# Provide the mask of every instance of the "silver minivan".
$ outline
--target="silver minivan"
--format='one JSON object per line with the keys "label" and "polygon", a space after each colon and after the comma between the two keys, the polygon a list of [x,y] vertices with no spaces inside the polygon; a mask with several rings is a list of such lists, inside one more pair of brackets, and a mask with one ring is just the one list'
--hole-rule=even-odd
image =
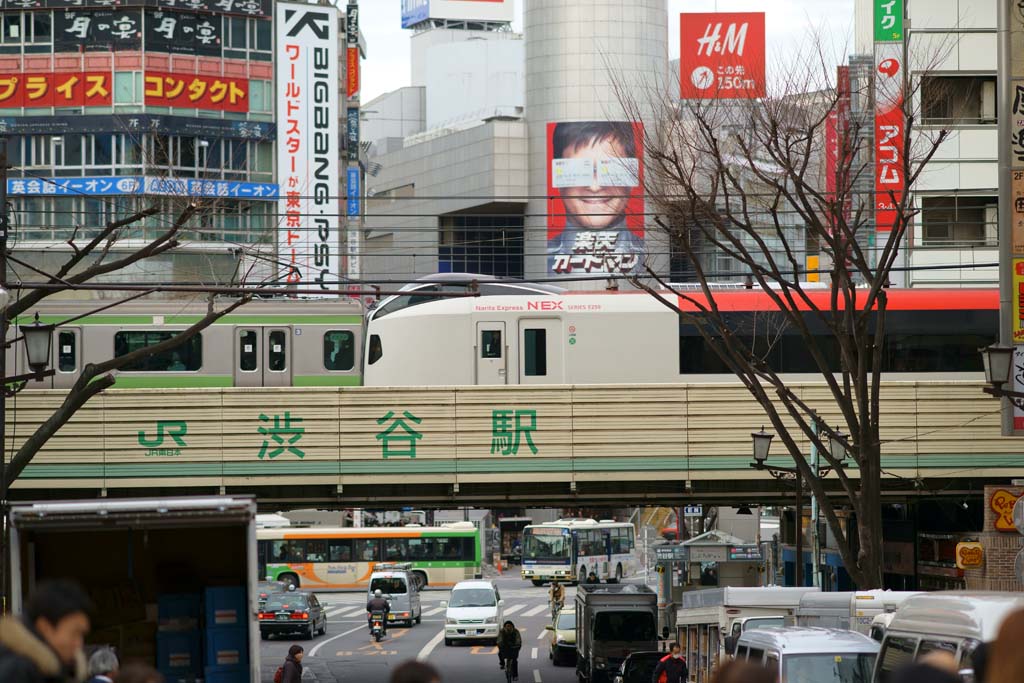
{"label": "silver minivan", "polygon": [[404,622],[410,627],[421,622],[422,616],[422,605],[419,591],[409,563],[379,563],[374,568],[369,581],[367,599],[372,598],[375,591],[379,589],[390,602],[391,610],[388,618],[389,623]]}
{"label": "silver minivan", "polygon": [[879,651],[879,644],[862,634],[847,630],[812,627],[773,627],[744,631],[737,641],[734,658],[762,664],[775,673],[776,680],[788,683],[864,683],[869,680]]}

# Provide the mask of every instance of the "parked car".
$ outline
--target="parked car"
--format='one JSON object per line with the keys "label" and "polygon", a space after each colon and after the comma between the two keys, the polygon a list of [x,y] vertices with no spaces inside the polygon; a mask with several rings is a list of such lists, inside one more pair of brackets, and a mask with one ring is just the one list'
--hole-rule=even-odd
{"label": "parked car", "polygon": [[556,666],[574,661],[576,652],[576,615],[574,606],[567,606],[558,611],[551,625],[546,626],[546,629],[552,632],[549,642],[549,657]]}
{"label": "parked car", "polygon": [[285,582],[268,580],[258,582],[257,586],[258,604],[259,610],[262,611],[269,595],[276,593],[284,593],[289,591],[289,587]]}
{"label": "parked car", "polygon": [[452,590],[448,601],[442,601],[441,606],[446,608],[444,637],[446,646],[451,645],[457,640],[483,640],[496,643],[498,634],[504,611],[504,603],[497,588],[492,582],[485,580],[470,580],[457,583]]}
{"label": "parked car", "polygon": [[270,594],[259,614],[259,623],[261,638],[265,640],[275,634],[298,633],[310,639],[316,634],[326,634],[327,617],[322,605],[314,594],[306,591],[287,592]]}
{"label": "parked car", "polygon": [[653,651],[639,651],[631,654],[624,660],[614,678],[614,683],[650,683],[653,679],[653,673],[659,661],[667,655],[663,652]]}

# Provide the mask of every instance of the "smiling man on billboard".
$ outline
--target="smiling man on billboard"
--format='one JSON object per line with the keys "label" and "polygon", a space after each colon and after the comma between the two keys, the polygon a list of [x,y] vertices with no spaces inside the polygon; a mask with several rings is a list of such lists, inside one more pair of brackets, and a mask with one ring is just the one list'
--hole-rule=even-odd
{"label": "smiling man on billboard", "polygon": [[638,127],[626,122],[572,122],[549,124],[549,271],[554,274],[567,274],[577,270],[585,272],[630,272],[638,266],[643,252],[641,171],[638,153]]}

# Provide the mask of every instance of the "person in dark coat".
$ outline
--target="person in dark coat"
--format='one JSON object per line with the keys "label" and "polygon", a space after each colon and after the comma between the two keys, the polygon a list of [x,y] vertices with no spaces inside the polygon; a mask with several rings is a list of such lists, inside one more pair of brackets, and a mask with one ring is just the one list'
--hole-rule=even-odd
{"label": "person in dark coat", "polygon": [[292,645],[289,649],[288,654],[283,667],[282,683],[301,683],[303,668],[301,662],[304,656],[304,649],[298,645]]}
{"label": "person in dark coat", "polygon": [[26,605],[23,618],[8,616],[0,620],[0,680],[4,683],[78,683],[86,678],[86,662],[83,651],[84,639],[90,629],[91,601],[75,582],[60,580],[42,581]]}

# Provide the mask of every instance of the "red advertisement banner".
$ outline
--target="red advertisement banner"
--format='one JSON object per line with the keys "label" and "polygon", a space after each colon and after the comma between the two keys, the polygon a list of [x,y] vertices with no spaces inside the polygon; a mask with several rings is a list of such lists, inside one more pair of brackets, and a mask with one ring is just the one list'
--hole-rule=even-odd
{"label": "red advertisement banner", "polygon": [[352,98],[360,91],[360,67],[359,60],[360,56],[358,47],[348,47],[346,59],[347,71],[347,97]]}
{"label": "red advertisement banner", "polygon": [[680,15],[680,91],[682,99],[745,99],[765,97],[765,13],[717,13],[684,13]]}
{"label": "red advertisement banner", "polygon": [[874,148],[875,166],[875,219],[877,232],[890,232],[897,221],[898,207],[902,200],[905,189],[904,166],[904,147],[905,125],[903,107],[901,43],[881,43],[876,45]]}
{"label": "red advertisement banner", "polygon": [[32,107],[109,106],[112,102],[112,75],[108,72],[84,72],[80,73],[45,73],[17,74],[0,76],[0,108]]}
{"label": "red advertisement banner", "polygon": [[188,74],[181,74],[147,71],[145,75],[145,104],[152,106],[164,106],[191,109],[201,109],[245,113],[249,108],[249,86],[248,79],[242,78]]}

